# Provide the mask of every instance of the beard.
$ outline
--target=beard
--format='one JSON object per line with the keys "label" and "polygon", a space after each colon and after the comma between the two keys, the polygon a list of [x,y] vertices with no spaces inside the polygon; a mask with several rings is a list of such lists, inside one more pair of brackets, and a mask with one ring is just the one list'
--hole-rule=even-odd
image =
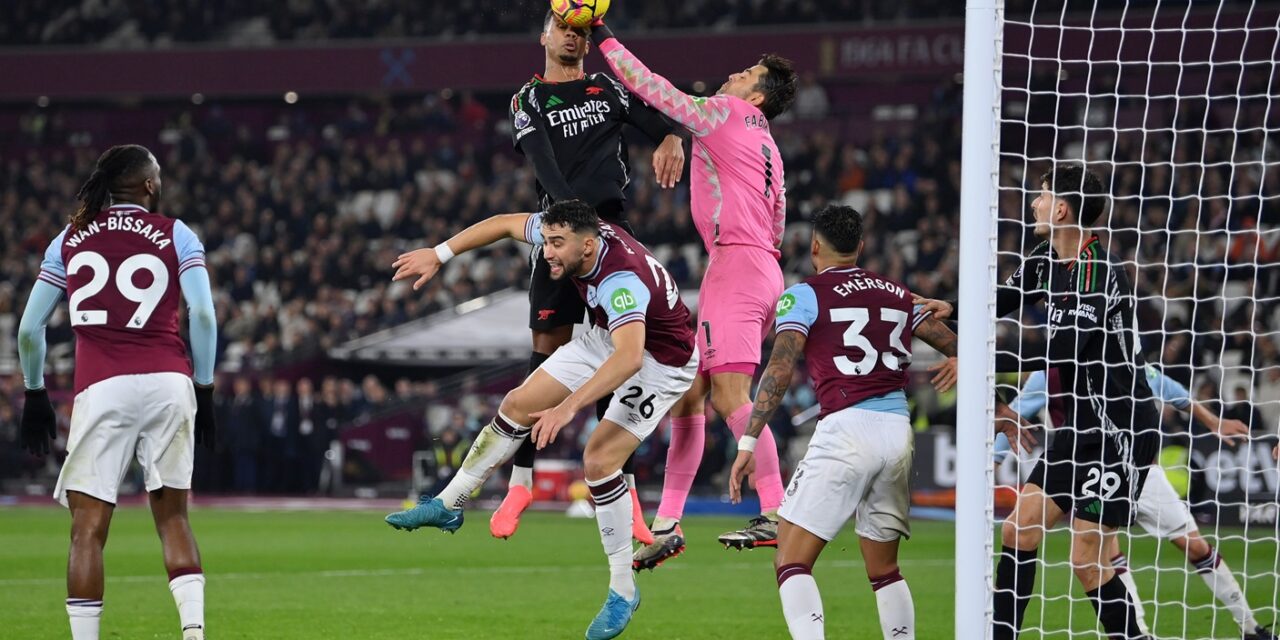
{"label": "beard", "polygon": [[557,276],[553,271],[551,274],[551,279],[557,281],[562,280],[572,274],[576,275],[581,269],[583,262],[582,258],[574,262],[563,261],[561,264],[562,270]]}

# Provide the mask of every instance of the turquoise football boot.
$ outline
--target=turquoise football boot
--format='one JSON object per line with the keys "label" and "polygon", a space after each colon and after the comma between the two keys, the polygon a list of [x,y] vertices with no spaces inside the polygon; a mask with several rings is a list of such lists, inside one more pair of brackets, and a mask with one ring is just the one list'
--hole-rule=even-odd
{"label": "turquoise football boot", "polygon": [[588,628],[585,634],[586,640],[607,640],[620,636],[629,623],[634,612],[640,606],[640,594],[637,586],[636,596],[632,602],[627,600],[611,589],[607,598],[602,608]]}
{"label": "turquoise football boot", "polygon": [[385,517],[385,521],[395,529],[412,531],[422,527],[434,527],[452,534],[462,526],[464,519],[462,510],[448,510],[440,499],[425,495],[420,497],[418,504],[410,509],[390,514]]}

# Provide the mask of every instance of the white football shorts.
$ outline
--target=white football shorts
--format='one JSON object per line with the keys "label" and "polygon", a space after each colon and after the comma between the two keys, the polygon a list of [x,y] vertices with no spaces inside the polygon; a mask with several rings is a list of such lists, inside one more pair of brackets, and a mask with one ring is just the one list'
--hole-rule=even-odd
{"label": "white football shorts", "polygon": [[914,435],[908,418],[897,414],[858,409],[850,407],[827,416],[819,421],[804,458],[796,468],[779,511],[779,516],[827,541],[832,540],[851,516],[856,520],[855,531],[860,537],[885,543],[909,536],[910,480],[914,443]]}
{"label": "white football shorts", "polygon": [[1186,502],[1179,497],[1169,481],[1163,468],[1157,463],[1148,468],[1146,479],[1138,499],[1136,519],[1139,525],[1147,532],[1161,539],[1169,540],[1185,536],[1199,529]]}
{"label": "white football shorts", "polygon": [[[655,360],[646,350],[640,371],[621,385],[614,393],[604,418],[621,426],[642,441],[651,434],[671,408],[691,387],[698,370],[698,355],[696,349],[687,363],[681,367],[665,365]],[[609,332],[598,326],[593,327],[556,351],[539,367],[573,392],[582,387],[615,351]]]}
{"label": "white football shorts", "polygon": [[143,472],[146,491],[154,491],[164,487],[189,490],[193,471],[195,399],[193,383],[187,375],[171,372],[114,376],[89,386],[75,397],[66,457],[53,496],[65,506],[68,491],[77,491],[113,504],[117,502],[118,489],[132,459],[136,459]]}

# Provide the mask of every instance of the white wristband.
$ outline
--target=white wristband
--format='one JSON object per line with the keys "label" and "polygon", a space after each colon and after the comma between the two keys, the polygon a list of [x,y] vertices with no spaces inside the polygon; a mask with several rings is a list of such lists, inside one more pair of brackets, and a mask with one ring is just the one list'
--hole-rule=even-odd
{"label": "white wristband", "polygon": [[456,255],[450,248],[446,242],[440,242],[434,249],[441,264],[447,263],[447,262]]}
{"label": "white wristband", "polygon": [[757,438],[749,435],[744,435],[739,440],[737,445],[738,451],[753,452],[757,442]]}

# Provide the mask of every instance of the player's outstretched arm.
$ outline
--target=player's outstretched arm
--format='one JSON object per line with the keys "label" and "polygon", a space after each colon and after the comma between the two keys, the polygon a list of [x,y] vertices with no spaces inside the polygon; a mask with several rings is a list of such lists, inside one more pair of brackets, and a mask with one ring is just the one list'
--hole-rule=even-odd
{"label": "player's outstretched arm", "polygon": [[[932,315],[927,315],[913,330],[914,335],[947,358],[940,363],[933,366],[928,369],[935,373],[932,383],[938,392],[943,393],[954,387],[958,378],[958,374],[956,366],[957,344],[957,335],[944,323]],[[917,315],[923,314],[924,309],[918,309]]]}
{"label": "player's outstretched arm", "polygon": [[401,254],[391,267],[396,270],[393,281],[415,278],[413,289],[418,290],[435,276],[441,266],[455,255],[488,245],[506,238],[540,242],[538,238],[532,236],[538,232],[527,228],[533,213],[513,213],[496,215],[475,224],[433,248],[421,249]]}
{"label": "player's outstretched arm", "polygon": [[21,443],[23,448],[35,455],[46,455],[50,449],[50,441],[56,438],[56,416],[44,384],[43,370],[46,351],[45,330],[49,319],[62,297],[63,290],[43,280],[38,280],[33,288],[19,324],[18,339],[19,358],[24,379],[25,399],[21,421]]}
{"label": "player's outstretched arm", "polygon": [[596,401],[612,393],[642,368],[646,332],[644,322],[639,320],[624,323],[612,330],[610,334],[615,349],[586,383],[557,406],[543,411],[531,413],[530,416],[539,419],[532,427],[531,437],[540,450],[551,443],[562,428],[567,425],[582,408],[595,405]]}
{"label": "player's outstretched arm", "polygon": [[711,133],[729,118],[729,109],[716,100],[691,96],[680,91],[665,78],[651,71],[633,54],[622,45],[601,19],[592,25],[592,37],[614,73],[633,94],[695,135],[704,136]]}
{"label": "player's outstretched arm", "polygon": [[741,500],[741,481],[752,472],[754,467],[754,448],[759,437],[786,395],[797,363],[804,351],[808,336],[801,331],[787,330],[777,333],[770,359],[762,376],[753,405],[749,426],[738,442],[738,453],[731,470],[729,489],[731,501],[736,504]]}

